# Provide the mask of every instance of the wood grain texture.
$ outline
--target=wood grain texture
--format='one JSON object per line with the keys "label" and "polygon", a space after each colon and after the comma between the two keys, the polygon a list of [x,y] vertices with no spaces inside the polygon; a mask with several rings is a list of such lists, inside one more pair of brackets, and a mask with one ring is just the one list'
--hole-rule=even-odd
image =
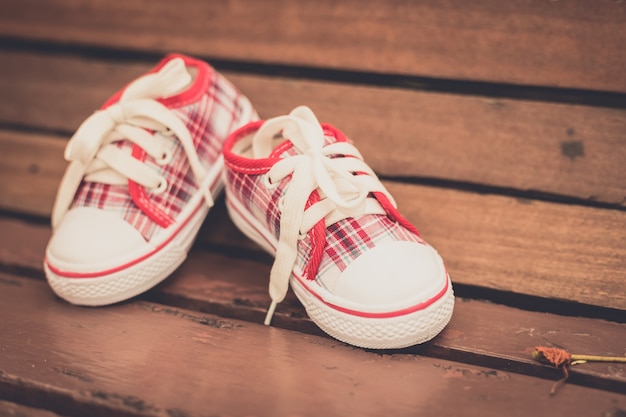
{"label": "wood grain texture", "polygon": [[[227,73],[228,77],[251,99],[264,118],[285,114],[297,105],[306,104],[313,108],[321,120],[336,125],[354,140],[369,164],[380,174],[390,176],[430,178],[491,186],[543,192],[595,201],[626,205],[626,151],[623,134],[626,129],[626,110],[476,97],[371,87]],[[0,101],[0,123],[70,133],[115,91],[148,69],[149,65],[99,61],[57,56],[53,57],[3,51],[0,56],[4,64],[0,69],[0,88],[8,99]],[[0,140],[11,133],[1,132]],[[26,144],[26,139],[20,137],[19,141]]]}
{"label": "wood grain texture", "polygon": [[[626,213],[622,211],[599,209],[490,195],[387,182],[386,186],[394,196],[402,213],[417,226],[424,238],[441,253],[451,274],[453,282],[508,292],[625,310],[624,281],[626,277]],[[222,201],[217,204],[207,218],[199,236],[201,242],[232,249],[259,250],[255,245],[238,231],[229,220]]]}
{"label": "wood grain texture", "polygon": [[[568,382],[554,398],[548,394],[560,371],[529,359],[533,345],[558,346],[577,353],[624,356],[626,324],[586,316],[618,318],[626,309],[626,179],[626,110],[531,101],[481,98],[479,88],[504,88],[508,94],[523,86],[550,87],[549,94],[618,100],[626,94],[625,53],[626,4],[621,1],[433,1],[379,0],[306,3],[288,0],[266,3],[250,1],[147,0],[0,0],[0,212],[0,227],[0,416],[72,417],[369,415],[544,416],[592,415],[614,417],[626,414],[626,365],[599,363],[574,366]],[[104,308],[79,308],[57,299],[45,281],[41,264],[51,228],[29,214],[47,218],[65,164],[61,155],[68,135],[112,93],[150,67],[145,58],[171,51],[185,52],[246,70],[224,73],[255,103],[263,118],[285,113],[297,104],[310,104],[320,117],[347,132],[375,170],[387,177],[385,183],[407,216],[442,254],[455,285],[478,299],[457,299],[453,320],[439,336],[427,344],[396,351],[373,352],[348,346],[325,335],[312,323],[292,291],[279,306],[272,327],[260,325],[268,303],[268,276],[272,260],[232,226],[221,198],[208,217],[186,262],[162,284],[132,300]],[[266,74],[270,64],[303,76],[319,70],[345,80],[340,83]],[[488,192],[551,198],[571,202],[564,204],[498,196]],[[538,305],[555,313],[552,302],[580,313],[578,317],[534,311]],[[425,83],[467,95],[423,92]],[[412,177],[441,187],[409,184]],[[497,295],[507,298],[515,307],[498,304]],[[401,79],[402,88],[379,87]],[[446,188],[482,189],[483,194]],[[490,294],[491,302],[482,301],[481,294]]]}
{"label": "wood grain texture", "polygon": [[400,210],[418,227],[425,238],[440,251],[454,280],[458,282],[550,298],[561,299],[626,310],[626,297],[623,292],[626,269],[626,212],[525,200],[393,183],[387,185],[390,192],[397,197]]}
{"label": "wood grain texture", "polygon": [[[501,305],[458,298],[452,320],[443,332],[429,344],[409,348],[402,351],[441,356],[455,360],[490,366],[505,370],[514,370],[528,374],[554,377],[559,373],[551,368],[545,368],[530,359],[531,350],[537,345],[567,348],[573,352],[598,352],[603,355],[626,356],[623,336],[626,332],[626,325],[602,320],[527,311]],[[178,271],[157,288],[144,297],[157,302],[262,324],[270,299],[268,293],[269,264],[225,255],[194,251]],[[626,364],[596,364],[571,368],[571,380],[593,387],[610,389],[620,392],[626,390]],[[272,322],[275,326],[317,335],[324,335],[308,318],[304,309],[291,290],[279,306]]]}
{"label": "wood grain texture", "polygon": [[[403,351],[440,356],[446,358],[556,379],[558,372],[550,367],[542,367],[530,359],[530,350],[537,345],[562,347],[577,353],[592,352],[596,354],[616,356],[625,355],[622,335],[626,332],[626,325],[602,320],[560,316],[552,314],[527,311],[490,303],[458,299],[452,321],[443,333],[430,344],[411,348]],[[268,282],[271,261],[225,255],[195,249],[177,272],[142,298],[173,306],[262,324],[269,301]],[[35,270],[37,277],[44,278],[41,268],[43,253],[50,231],[45,227],[37,227],[21,221],[0,219],[0,228],[6,237],[0,241],[0,264],[10,268]],[[615,391],[626,390],[626,367],[620,364],[591,363],[572,368],[570,381],[581,384]],[[291,290],[278,308],[273,321],[273,326],[320,336],[327,336],[308,318],[304,309]],[[4,285],[17,285],[18,281],[6,275]]]}
{"label": "wood grain texture", "polygon": [[[385,182],[386,186],[398,202],[400,210],[417,226],[426,240],[440,251],[454,282],[541,297],[565,300],[603,307],[626,310],[626,294],[623,290],[626,268],[626,212],[503,197],[397,183]],[[255,248],[233,226],[223,208],[213,208],[208,221],[215,227],[205,227],[199,237],[201,241],[234,247]]]}
{"label": "wood grain texture", "polygon": [[[424,238],[440,252],[452,277],[453,282],[521,294],[626,310],[626,296],[623,291],[626,268],[626,213],[618,210],[608,210],[474,193],[387,182],[386,186],[398,203],[401,212],[416,225]],[[200,241],[219,246],[254,249],[254,245],[234,228],[220,202],[209,215],[199,237]]]}
{"label": "wood grain texture", "polygon": [[319,119],[336,125],[355,142],[365,159],[379,174],[392,177],[413,177],[445,180],[530,191],[538,191],[596,201],[626,205],[626,144],[623,133],[626,129],[626,110],[467,96],[461,96],[394,89],[352,86],[318,82],[283,79],[269,80],[251,76],[232,76],[233,81],[249,96],[263,115],[285,114],[298,105],[305,103],[314,109]]}
{"label": "wood grain texture", "polygon": [[[626,355],[623,336],[626,331],[626,325],[579,317],[567,317],[531,311],[476,301],[458,299],[452,321],[445,331],[425,350],[417,348],[417,352],[425,353],[536,375],[554,377],[557,371],[541,368],[529,358],[530,350],[536,345],[564,347],[575,353],[589,353],[616,356]],[[204,251],[197,246],[177,272],[143,298],[165,304],[262,324],[269,301],[268,280],[272,259],[251,255],[249,248],[235,256]],[[42,258],[50,232],[48,227],[34,225],[23,221],[0,218],[0,264],[9,269],[30,270],[39,278],[43,278]],[[619,364],[588,364],[572,368],[572,380],[586,385],[615,390],[626,389],[626,367]],[[301,304],[290,290],[286,299],[279,306],[273,321],[274,326],[317,335],[324,335],[308,318]],[[214,224],[228,225],[214,235],[201,237],[211,239],[217,247],[226,244],[237,245],[240,237],[228,220],[222,216],[224,207],[218,205],[216,215],[209,217],[202,232],[210,234]],[[230,236],[230,241],[219,242],[223,233]],[[613,292],[620,292],[620,282]],[[248,241],[241,237],[241,244],[245,245]]]}
{"label": "wood grain texture", "polygon": [[337,2],[327,0],[306,4],[293,0],[276,1],[270,6],[250,0],[222,2],[127,0],[123,1],[95,0],[86,5],[80,0],[59,0],[42,2],[35,0],[4,0],[0,6],[0,35],[16,38],[112,48],[160,52],[175,50],[224,59],[403,74],[429,77],[565,87],[626,92],[626,56],[622,52],[625,41],[626,6],[618,1],[591,2],[583,0],[564,2],[533,0],[512,3],[495,0],[483,0],[469,3],[459,0],[417,2],[372,0],[366,2],[356,0]]}
{"label": "wood grain texture", "polygon": [[19,394],[27,386],[31,405],[37,407],[45,398],[48,409],[74,415],[95,415],[94,410],[121,415],[184,416],[215,415],[364,415],[414,415],[416,411],[430,415],[554,416],[556,410],[563,415],[578,413],[597,415],[626,407],[626,396],[568,384],[555,398],[547,395],[551,382],[508,372],[408,354],[381,355],[346,346],[331,340],[259,325],[146,302],[133,302],[97,309],[75,307],[54,298],[42,282],[14,278],[20,285],[2,285],[0,309],[3,319],[0,323],[0,341],[3,351],[0,361],[0,394]]}
{"label": "wood grain texture", "polygon": [[4,401],[0,400],[0,417],[63,417],[61,415],[46,410],[38,409],[14,403],[8,401]]}
{"label": "wood grain texture", "polygon": [[12,132],[8,135],[0,130],[0,207],[11,210],[40,214],[44,212],[51,213],[57,189],[67,165],[63,156],[65,141],[51,139],[50,136],[31,133]]}

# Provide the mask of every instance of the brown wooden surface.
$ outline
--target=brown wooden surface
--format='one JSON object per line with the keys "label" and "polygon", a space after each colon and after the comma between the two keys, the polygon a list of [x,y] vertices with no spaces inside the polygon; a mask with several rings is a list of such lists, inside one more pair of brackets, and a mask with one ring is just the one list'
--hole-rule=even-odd
{"label": "brown wooden surface", "polygon": [[[575,353],[626,356],[626,293],[626,179],[624,135],[626,128],[626,53],[626,3],[619,1],[409,1],[356,0],[307,3],[279,0],[269,5],[249,0],[213,1],[0,0],[0,279],[0,416],[70,417],[387,415],[526,416],[588,416],[620,417],[626,413],[626,364],[594,363],[572,366],[568,382],[553,398],[548,394],[561,371],[530,359],[534,345],[561,347]],[[159,55],[173,50],[216,60],[227,76],[253,101],[263,118],[285,113],[298,104],[309,104],[323,121],[332,122],[351,137],[396,198],[401,210],[442,254],[459,294],[451,323],[430,343],[401,350],[373,352],[348,346],[325,335],[309,319],[293,292],[280,304],[271,327],[260,325],[269,301],[267,290],[271,258],[238,232],[228,218],[221,198],[209,215],[186,262],[162,284],[135,299],[105,308],[77,308],[55,297],[45,281],[41,263],[50,232],[47,220],[65,163],[61,157],[68,135],[112,93],[152,66]]]}
{"label": "brown wooden surface", "polygon": [[582,0],[565,2],[530,0],[519,2],[503,2],[496,0],[468,2],[460,0],[419,2],[374,0],[320,1],[306,5],[296,0],[275,1],[270,8],[260,2],[245,0],[223,2],[127,0],[123,1],[93,0],[87,5],[81,0],[4,0],[0,5],[0,35],[24,39],[159,52],[177,50],[226,59],[405,74],[448,79],[460,79],[605,90],[626,92],[626,55],[622,53],[626,37],[626,6],[622,2]]}
{"label": "brown wooden surface", "polygon": [[[537,345],[564,347],[575,353],[592,353],[600,355],[620,356],[625,354],[626,325],[602,320],[560,316],[553,314],[526,311],[510,307],[477,301],[458,299],[452,321],[446,329],[430,346],[412,348],[405,351],[441,356],[455,360],[547,377],[554,377],[559,373],[536,363],[529,358],[532,348]],[[269,304],[268,283],[270,264],[263,259],[256,261],[242,254],[235,257],[196,249],[176,273],[144,298],[165,304],[262,324],[265,311]],[[0,239],[0,264],[7,268],[32,270],[33,277],[43,278],[41,267],[43,250],[49,234],[46,227],[38,227],[15,221],[0,220],[0,227],[10,238]],[[572,382],[617,391],[626,389],[626,364],[587,364],[572,368]],[[275,326],[316,335],[324,335],[306,316],[304,309],[291,291],[286,300],[280,304],[273,322]]]}
{"label": "brown wooden surface", "polygon": [[60,415],[49,411],[38,409],[6,401],[0,400],[0,417],[61,417]]}
{"label": "brown wooden surface", "polygon": [[[626,325],[599,319],[587,319],[579,317],[566,317],[547,313],[526,311],[515,308],[484,302],[458,298],[452,321],[440,336],[430,344],[407,349],[403,351],[440,356],[455,360],[522,372],[533,375],[553,376],[557,373],[544,368],[530,359],[531,350],[538,345],[567,348],[573,352],[596,352],[600,355],[625,356]],[[195,250],[181,268],[160,286],[148,294],[146,298],[167,304],[199,310],[205,312],[261,323],[270,301],[267,288],[270,266],[261,262]],[[626,364],[600,364],[596,363],[572,368],[572,380],[586,385],[619,391],[626,391]],[[297,330],[312,334],[323,335],[318,328],[306,317],[306,313],[294,294],[290,292],[286,300],[279,306],[273,323],[279,327]]]}
{"label": "brown wooden surface", "polygon": [[54,298],[43,282],[3,275],[0,309],[3,319],[0,323],[2,354],[0,358],[0,394],[15,396],[18,403],[25,386],[29,389],[31,406],[44,402],[51,411],[61,406],[68,415],[90,415],[94,409],[123,416],[136,414],[197,416],[202,415],[386,415],[391,411],[396,415],[451,415],[514,416],[597,415],[626,407],[626,396],[570,384],[553,397],[547,395],[552,382],[517,374],[445,360],[404,354],[382,355],[348,347],[332,340],[147,302],[137,301],[100,309],[74,307]]}
{"label": "brown wooden surface", "polygon": [[[356,143],[370,165],[382,175],[391,176],[433,178],[524,190],[539,191],[594,201],[626,205],[626,148],[622,135],[626,128],[626,110],[477,97],[383,88],[342,85],[331,83],[225,73],[251,99],[263,117],[271,117],[289,112],[295,105],[306,104],[313,108],[321,120],[330,122],[346,132]],[[117,90],[153,65],[101,61],[59,56],[54,57],[12,52],[0,52],[0,88],[5,98],[0,103],[0,124],[66,132],[65,139],[79,126],[81,122]],[[28,139],[10,131],[0,131],[0,149],[6,149],[16,141],[29,148]],[[61,165],[54,169],[61,170],[65,163],[53,150],[48,163]]]}
{"label": "brown wooden surface", "polygon": [[[550,203],[405,184],[386,182],[387,187],[395,197],[402,212],[416,225],[426,239],[439,250],[445,260],[454,282],[548,298],[554,298],[616,309],[626,310],[626,295],[623,290],[626,268],[626,212],[570,205]],[[12,194],[5,194],[3,198],[13,208],[47,215],[57,187],[45,188],[34,180],[50,182],[49,176],[30,172],[27,168],[31,162],[20,160],[26,168],[13,171],[23,177],[0,176],[0,184],[7,193],[15,181],[31,187],[19,188]],[[222,209],[213,209],[208,218],[211,226],[205,227],[199,239],[211,243],[247,248],[255,247],[237,232]],[[47,195],[48,204],[42,204],[42,194]],[[43,253],[40,247],[46,243],[39,241],[37,253]]]}
{"label": "brown wooden surface", "polygon": [[8,132],[0,130],[0,207],[21,212],[40,214],[51,212],[55,196],[61,179],[67,165],[63,157],[65,141],[55,140],[48,135],[19,132]]}
{"label": "brown wooden surface", "polygon": [[[559,204],[396,183],[386,183],[387,188],[395,197],[401,211],[418,227],[424,238],[442,254],[454,282],[516,293],[626,310],[626,297],[623,290],[626,271],[626,212]],[[207,224],[199,238],[202,242],[246,248],[255,248],[231,224],[224,209],[216,208],[208,217]]]}

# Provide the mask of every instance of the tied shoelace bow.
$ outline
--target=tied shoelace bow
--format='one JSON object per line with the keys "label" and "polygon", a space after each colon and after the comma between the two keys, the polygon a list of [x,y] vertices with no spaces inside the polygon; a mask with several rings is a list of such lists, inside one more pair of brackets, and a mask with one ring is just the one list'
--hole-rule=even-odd
{"label": "tied shoelace bow", "polygon": [[[118,185],[122,185],[132,181],[150,190],[164,191],[168,183],[157,172],[118,147],[115,142],[122,140],[127,140],[139,146],[159,163],[166,164],[171,157],[171,140],[159,140],[149,131],[162,132],[164,137],[176,137],[182,146],[195,177],[202,183],[207,174],[199,159],[191,136],[185,124],[168,108],[155,99],[173,96],[191,83],[191,77],[182,59],[177,58],[170,61],[156,73],[145,75],[132,83],[125,89],[118,102],[102,110],[98,110],[84,121],[69,141],[65,151],[65,159],[70,162],[60,186],[52,213],[52,226],[56,227],[67,211],[82,180]],[[204,187],[207,204],[212,205],[213,199],[207,187]]]}
{"label": "tied shoelace bow", "polygon": [[[282,136],[293,144],[300,154],[285,158],[275,164],[266,174],[269,184],[277,184],[283,179],[291,175],[291,180],[279,202],[281,212],[280,231],[275,260],[270,275],[269,291],[272,302],[265,318],[265,324],[269,325],[277,304],[285,298],[293,268],[296,261],[298,240],[306,235],[323,219],[328,226],[343,219],[368,214],[387,214],[377,200],[368,197],[370,193],[383,193],[395,208],[395,203],[388,192],[354,146],[346,142],[337,142],[324,146],[325,138],[323,129],[310,109],[306,107],[298,107],[288,115],[269,120],[258,131],[253,142],[253,150],[256,155],[269,153],[268,148],[275,133],[282,131]],[[311,195],[317,195],[315,201],[311,204]],[[314,279],[315,275],[307,278]]]}

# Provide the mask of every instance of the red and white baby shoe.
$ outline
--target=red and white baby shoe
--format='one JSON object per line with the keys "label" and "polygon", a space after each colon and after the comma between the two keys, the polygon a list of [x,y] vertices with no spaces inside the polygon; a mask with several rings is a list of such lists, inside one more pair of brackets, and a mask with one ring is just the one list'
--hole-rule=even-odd
{"label": "red and white baby shoe", "polygon": [[70,163],[60,185],[52,215],[53,234],[47,248],[44,265],[48,282],[58,295],[71,303],[96,306],[122,301],[149,289],[164,279],[183,262],[216,194],[223,188],[223,170],[222,145],[227,136],[237,128],[257,118],[256,113],[247,98],[241,95],[228,81],[205,62],[181,55],[169,55],[151,71],[132,82],[111,98],[82,124],[68,143],[64,156]]}
{"label": "red and white baby shoe", "polygon": [[297,107],[289,115],[248,124],[232,134],[224,145],[227,206],[232,220],[247,235],[276,258],[271,271],[269,291],[272,302],[265,322],[269,324],[276,305],[284,299],[290,283],[311,319],[328,334],[347,343],[366,348],[401,348],[430,340],[444,328],[451,318],[454,302],[452,284],[439,254],[421,238],[417,230],[398,212],[394,200],[356,149],[339,130],[330,125],[321,125],[308,107]]}

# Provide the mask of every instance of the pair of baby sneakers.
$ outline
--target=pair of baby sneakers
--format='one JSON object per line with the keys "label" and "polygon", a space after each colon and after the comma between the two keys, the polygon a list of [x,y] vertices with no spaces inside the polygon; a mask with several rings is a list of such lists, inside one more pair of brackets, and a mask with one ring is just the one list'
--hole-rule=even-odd
{"label": "pair of baby sneakers", "polygon": [[65,157],[70,162],[58,191],[52,215],[53,233],[46,251],[44,266],[48,282],[57,295],[74,304],[96,306],[119,302],[144,292],[168,277],[184,260],[216,196],[225,187],[226,203],[231,219],[240,230],[276,258],[269,279],[270,305],[265,323],[269,324],[277,304],[284,299],[290,285],[313,321],[328,334],[344,342],[367,348],[401,348],[430,340],[444,328],[452,314],[454,298],[450,280],[439,254],[421,238],[416,228],[398,212],[394,200],[351,142],[332,125],[320,124],[311,110],[301,105],[288,115],[260,121],[251,103],[230,82],[203,61],[180,55],[170,55],[154,68],[119,91],[81,125],[67,145]]}

